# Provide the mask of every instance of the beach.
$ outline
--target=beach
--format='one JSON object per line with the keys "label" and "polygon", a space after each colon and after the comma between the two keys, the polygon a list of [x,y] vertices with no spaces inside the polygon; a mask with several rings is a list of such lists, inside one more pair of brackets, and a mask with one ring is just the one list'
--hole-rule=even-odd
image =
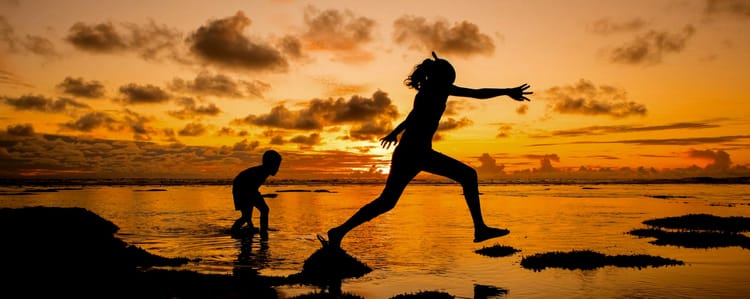
{"label": "beach", "polygon": [[[750,217],[750,184],[482,184],[480,188],[484,217],[488,225],[507,228],[512,232],[508,236],[479,243],[472,242],[473,233],[471,220],[458,184],[411,184],[393,210],[354,230],[345,239],[341,247],[373,270],[359,278],[343,279],[341,292],[364,298],[390,298],[399,294],[427,291],[445,292],[459,298],[474,298],[478,289],[489,288],[504,298],[740,298],[750,293],[745,274],[750,270],[750,250],[741,246],[702,248],[652,244],[653,238],[635,236],[627,232],[648,227],[643,222],[650,219],[695,214]],[[84,208],[117,225],[116,237],[156,255],[171,258],[187,258],[190,262],[177,267],[163,266],[158,269],[187,270],[205,274],[231,275],[248,270],[269,277],[281,277],[300,272],[305,260],[321,246],[315,235],[343,222],[360,207],[376,197],[383,186],[378,184],[272,184],[261,187],[261,193],[276,193],[276,197],[266,199],[270,209],[270,237],[262,242],[258,236],[240,238],[229,236],[228,229],[240,213],[233,210],[230,186],[221,184],[159,185],[3,186],[0,198],[0,208],[17,208],[35,206]],[[648,267],[628,267],[608,266],[588,270],[552,268],[537,270],[521,267],[522,259],[536,254],[588,250],[610,255],[651,255],[682,261],[683,265]],[[279,298],[291,298],[321,291],[317,286],[294,284],[274,287]],[[477,254],[477,250],[494,245],[510,246],[520,251],[507,256],[493,257]]]}

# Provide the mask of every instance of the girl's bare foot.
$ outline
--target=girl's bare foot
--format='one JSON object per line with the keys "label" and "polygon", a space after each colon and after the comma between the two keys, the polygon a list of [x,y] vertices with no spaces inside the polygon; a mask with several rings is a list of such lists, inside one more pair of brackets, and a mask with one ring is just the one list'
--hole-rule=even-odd
{"label": "girl's bare foot", "polygon": [[510,233],[510,231],[506,229],[493,228],[489,227],[485,227],[485,228],[477,230],[475,232],[474,242],[476,243],[484,241],[490,239],[504,236]]}
{"label": "girl's bare foot", "polygon": [[328,237],[328,243],[330,247],[336,248],[340,248],[341,244],[341,239],[342,241],[343,235],[339,233],[338,233],[336,228],[332,228],[334,229],[330,229],[327,233]]}

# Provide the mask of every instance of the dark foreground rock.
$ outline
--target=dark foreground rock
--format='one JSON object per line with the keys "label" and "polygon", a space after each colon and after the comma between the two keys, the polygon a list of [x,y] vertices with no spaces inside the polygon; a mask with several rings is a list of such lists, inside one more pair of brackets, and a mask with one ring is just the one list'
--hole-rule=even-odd
{"label": "dark foreground rock", "polygon": [[116,225],[83,208],[28,207],[16,209],[0,208],[0,273],[3,277],[3,286],[0,290],[0,297],[9,298],[67,297],[86,298],[276,298],[276,291],[269,286],[266,278],[255,276],[208,275],[187,271],[153,269],[158,266],[179,266],[190,261],[185,258],[169,258],[152,254],[136,246],[129,245],[114,236],[118,229]]}

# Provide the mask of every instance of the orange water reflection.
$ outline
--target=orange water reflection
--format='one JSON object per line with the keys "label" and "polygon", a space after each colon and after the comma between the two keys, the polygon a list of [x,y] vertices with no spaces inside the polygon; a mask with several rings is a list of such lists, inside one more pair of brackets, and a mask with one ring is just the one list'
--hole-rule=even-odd
{"label": "orange water reflection", "polygon": [[[343,281],[342,291],[369,298],[388,298],[396,294],[426,290],[441,290],[460,297],[473,297],[474,284],[493,286],[507,290],[509,298],[580,297],[733,297],[750,292],[745,276],[750,270],[750,251],[741,248],[693,249],[648,244],[649,239],[640,239],[625,233],[631,229],[644,227],[641,222],[648,219],[694,213],[708,213],[720,216],[750,216],[750,185],[495,185],[481,186],[483,211],[487,224],[510,229],[511,235],[479,244],[472,243],[472,223],[458,185],[411,185],[394,210],[352,231],[342,245],[348,252],[375,269],[363,278]],[[376,197],[382,185],[318,185],[313,186],[264,186],[263,193],[297,189],[309,190],[325,189],[333,192],[280,192],[278,197],[269,199],[271,235],[268,243],[230,238],[226,233],[238,213],[234,211],[229,186],[168,186],[164,192],[142,192],[151,187],[95,187],[26,196],[1,196],[0,207],[14,207],[40,205],[85,207],[120,226],[119,237],[154,253],[171,257],[182,256],[201,260],[187,265],[188,269],[209,273],[231,274],[243,269],[258,270],[271,276],[300,272],[303,261],[320,246],[314,235],[341,223],[364,204]],[[538,272],[523,269],[519,264],[523,256],[550,251],[568,251],[576,249],[588,249],[608,254],[649,254],[683,260],[686,266],[638,269],[609,267],[588,271],[575,271],[551,269]],[[475,254],[474,250],[497,243],[523,250],[511,257],[491,258]],[[311,292],[307,287],[279,287],[281,295],[290,296]]]}

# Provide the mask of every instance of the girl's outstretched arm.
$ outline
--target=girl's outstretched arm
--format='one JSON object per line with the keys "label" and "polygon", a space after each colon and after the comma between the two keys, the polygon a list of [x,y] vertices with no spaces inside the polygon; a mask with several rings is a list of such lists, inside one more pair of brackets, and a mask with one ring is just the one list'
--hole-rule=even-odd
{"label": "girl's outstretched arm", "polygon": [[406,128],[407,124],[409,121],[413,112],[410,112],[406,119],[399,124],[393,131],[386,136],[380,139],[381,146],[386,149],[388,149],[393,145],[395,145],[398,141],[398,135]]}
{"label": "girl's outstretched arm", "polygon": [[517,101],[529,101],[531,100],[525,96],[533,93],[534,92],[524,91],[530,87],[528,84],[523,84],[519,86],[511,88],[486,88],[474,89],[456,86],[452,86],[450,94],[454,96],[469,97],[479,99],[487,99],[503,95],[508,96]]}

